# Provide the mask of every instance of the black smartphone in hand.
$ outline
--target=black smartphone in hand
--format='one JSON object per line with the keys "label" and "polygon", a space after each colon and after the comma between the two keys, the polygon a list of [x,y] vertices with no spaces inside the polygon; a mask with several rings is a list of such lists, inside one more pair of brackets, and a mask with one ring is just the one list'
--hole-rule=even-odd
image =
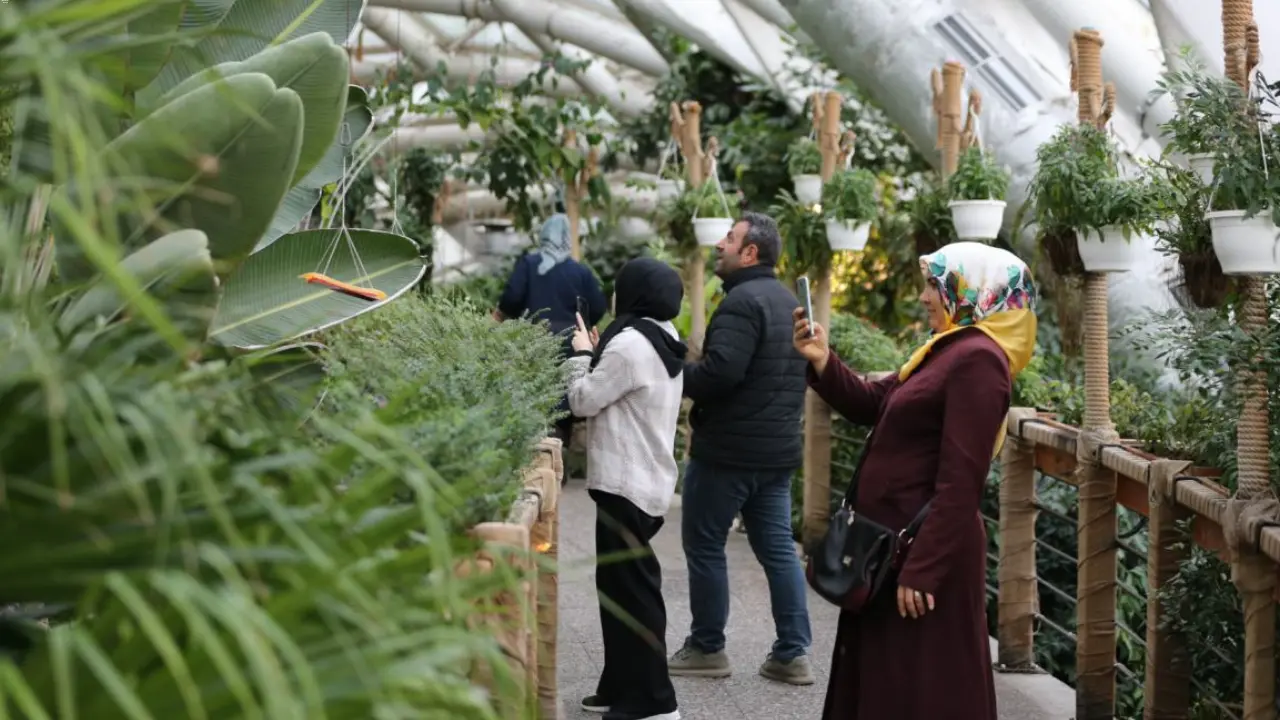
{"label": "black smartphone in hand", "polygon": [[810,281],[808,277],[802,276],[797,283],[797,292],[805,313],[805,318],[809,321],[808,332],[810,338],[814,336],[813,324],[814,320],[813,316],[810,286]]}

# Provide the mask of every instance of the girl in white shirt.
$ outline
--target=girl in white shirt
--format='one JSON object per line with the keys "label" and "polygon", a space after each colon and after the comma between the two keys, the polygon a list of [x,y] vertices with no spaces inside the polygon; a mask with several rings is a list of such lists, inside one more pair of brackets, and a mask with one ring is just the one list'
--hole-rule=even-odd
{"label": "girl in white shirt", "polygon": [[676,270],[656,259],[642,258],[628,262],[615,277],[615,319],[595,342],[580,319],[573,340],[568,396],[573,415],[587,419],[587,488],[596,505],[597,592],[614,605],[600,610],[606,662],[596,692],[581,702],[585,710],[604,713],[606,720],[676,720],[680,717],[666,662],[666,612],[661,590],[661,567],[649,543],[662,526],[674,492],[677,474],[673,445],[682,396],[682,370],[687,349],[671,322],[680,312],[684,288]]}

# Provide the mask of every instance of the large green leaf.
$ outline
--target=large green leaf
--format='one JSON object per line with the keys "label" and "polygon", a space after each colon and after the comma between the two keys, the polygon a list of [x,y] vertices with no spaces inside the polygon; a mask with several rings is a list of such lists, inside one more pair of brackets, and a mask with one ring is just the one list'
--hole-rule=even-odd
{"label": "large green leaf", "polygon": [[[217,280],[207,238],[203,232],[188,229],[165,235],[124,258],[119,267],[135,278],[142,289],[164,302],[171,318],[194,340],[203,341],[214,316],[219,298]],[[107,323],[119,318],[132,304],[109,279],[100,278],[66,308],[59,319],[59,325],[64,332],[73,331],[92,321]]]}
{"label": "large green leaf", "polygon": [[154,100],[190,76],[220,63],[245,60],[274,44],[315,32],[326,32],[339,44],[346,43],[364,8],[364,0],[237,0],[213,32],[202,39],[193,47],[176,48],[169,61],[154,81],[138,94],[147,106],[154,106]]}
{"label": "large green leaf", "polygon": [[368,134],[374,122],[366,91],[358,86],[350,86],[342,129],[320,162],[286,194],[267,232],[258,242],[255,251],[262,249],[293,229],[305,218],[309,216],[321,198],[324,186],[340,181],[345,171],[350,173],[352,153],[356,144]]}
{"label": "large green leaf", "polygon": [[[415,285],[427,269],[414,242],[398,234],[366,230],[349,230],[350,246],[340,229],[293,232],[249,257],[228,282],[210,336],[222,344],[241,347],[262,347],[295,338],[339,323],[382,304],[352,297],[303,280],[301,274],[320,271],[337,280],[384,291],[389,296],[387,302]],[[358,272],[352,246],[366,272]]]}
{"label": "large green leaf", "polygon": [[[221,274],[229,274],[266,230],[293,177],[301,144],[303,107],[297,92],[279,88],[264,74],[242,74],[201,87],[164,106],[114,140],[106,150],[129,167],[115,180],[117,189],[126,194],[145,191],[157,212],[153,216],[147,207],[125,215],[123,233],[132,248],[178,227],[199,229],[208,236],[210,250]],[[87,279],[93,271],[73,243],[59,243],[59,270],[67,280]]]}
{"label": "large green leaf", "polygon": [[120,49],[99,60],[104,71],[116,81],[114,85],[127,97],[154,80],[170,56],[173,46],[172,34],[178,29],[184,10],[185,3],[181,0],[155,0],[153,9],[129,21],[126,32],[131,40],[122,44]]}
{"label": "large green leaf", "polygon": [[247,60],[224,63],[188,78],[161,97],[158,102],[158,107],[218,79],[248,73],[262,73],[271,78],[278,88],[290,88],[299,94],[304,106],[304,129],[301,151],[292,182],[297,182],[314,168],[337,138],[347,99],[349,67],[346,51],[334,43],[327,33],[318,32],[266,49]]}

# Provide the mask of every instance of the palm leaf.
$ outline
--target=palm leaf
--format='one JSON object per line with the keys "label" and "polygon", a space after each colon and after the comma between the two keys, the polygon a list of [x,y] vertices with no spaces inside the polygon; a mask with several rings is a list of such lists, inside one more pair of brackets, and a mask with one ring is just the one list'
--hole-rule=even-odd
{"label": "palm leaf", "polygon": [[221,63],[246,60],[274,44],[315,32],[326,32],[338,45],[346,43],[364,8],[364,0],[237,0],[215,29],[191,48],[177,48],[156,79],[138,93],[145,105],[154,106],[154,101],[184,80],[204,69]]}
{"label": "palm leaf", "polygon": [[[378,231],[328,229],[292,233],[250,256],[229,281],[211,331],[211,338],[225,345],[253,348],[267,346],[329,327],[372,309],[380,304],[342,294],[301,280],[301,274],[320,271],[337,280],[384,291],[389,301],[415,285],[427,269],[416,244],[404,236]],[[357,254],[366,272],[357,270]],[[341,236],[349,232],[350,244]]]}
{"label": "palm leaf", "polygon": [[350,173],[352,150],[368,133],[372,127],[373,119],[366,91],[358,86],[348,86],[348,96],[342,129],[320,162],[286,194],[267,232],[257,244],[255,251],[260,250],[295,228],[310,214],[321,199],[324,187],[343,179],[345,173]]}
{"label": "palm leaf", "polygon": [[[302,139],[303,103],[296,92],[277,88],[267,75],[243,74],[201,87],[167,104],[112,141],[106,152],[131,165],[133,177],[116,178],[116,189],[144,192],[154,201],[159,216],[147,217],[129,213],[123,233],[127,247],[135,247],[176,227],[198,228],[208,236],[209,248],[221,275],[230,272],[249,252],[270,223],[295,171]],[[86,279],[93,270],[71,243],[59,243],[59,270],[65,279]]]}

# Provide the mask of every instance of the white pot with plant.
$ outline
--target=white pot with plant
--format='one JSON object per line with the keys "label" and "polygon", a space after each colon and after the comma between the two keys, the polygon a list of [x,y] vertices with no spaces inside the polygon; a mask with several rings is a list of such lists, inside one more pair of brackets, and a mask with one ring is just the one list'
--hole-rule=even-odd
{"label": "white pot with plant", "polygon": [[948,189],[951,199],[948,204],[958,240],[992,240],[996,238],[1002,225],[1006,204],[1005,198],[1009,182],[1009,174],[1001,167],[978,144],[967,149],[961,156],[956,171],[948,180]]}
{"label": "white pot with plant", "polygon": [[[1081,277],[1088,269],[1083,261],[1082,251],[1097,249],[1086,233],[1082,246],[1080,231],[1105,225],[1110,222],[1099,222],[1094,206],[1096,191],[1102,184],[1117,177],[1116,151],[1109,137],[1103,132],[1090,125],[1063,125],[1051,139],[1037,147],[1037,170],[1028,189],[1029,201],[1023,206],[1032,212],[1042,250],[1056,274],[1061,277]],[[1123,241],[1108,248],[1120,255],[1129,248]]]}
{"label": "white pot with plant", "polygon": [[861,168],[835,172],[824,186],[821,196],[828,243],[832,250],[849,251],[862,251],[867,244],[872,223],[877,216],[877,178],[870,170]]}
{"label": "white pot with plant", "polygon": [[1093,189],[1092,200],[1085,209],[1087,217],[1084,224],[1077,227],[1077,246],[1086,272],[1114,273],[1131,271],[1137,263],[1138,255],[1132,241],[1134,237],[1153,232],[1155,223],[1160,220],[1165,206],[1166,187],[1152,176],[1138,179],[1109,178],[1097,184]]}
{"label": "white pot with plant", "polygon": [[717,178],[713,176],[711,180],[706,181],[697,191],[696,208],[693,220],[695,239],[699,247],[713,247],[729,234],[735,221],[733,210],[724,194]]}
{"label": "white pot with plant", "polygon": [[816,141],[807,137],[798,139],[790,145],[787,155],[788,168],[794,185],[796,199],[803,204],[810,205],[818,203],[822,195],[821,165],[822,161],[820,149]]}
{"label": "white pot with plant", "polygon": [[1261,132],[1263,118],[1255,103],[1241,102],[1233,119],[1221,118],[1220,135],[1223,141],[1214,143],[1214,157],[1218,168],[1206,218],[1209,222],[1213,247],[1225,274],[1249,276],[1280,274],[1280,240],[1277,225],[1280,221],[1280,206],[1275,201],[1280,195],[1280,130],[1268,123]]}
{"label": "white pot with plant", "polygon": [[1166,153],[1174,153],[1181,156],[1203,184],[1212,185],[1215,179],[1215,159],[1213,141],[1216,131],[1241,113],[1239,102],[1244,96],[1235,84],[1223,77],[1212,77],[1201,62],[1192,55],[1184,53],[1175,69],[1165,72],[1158,83],[1156,97],[1168,93],[1176,106],[1174,116],[1160,127],[1167,140]]}

